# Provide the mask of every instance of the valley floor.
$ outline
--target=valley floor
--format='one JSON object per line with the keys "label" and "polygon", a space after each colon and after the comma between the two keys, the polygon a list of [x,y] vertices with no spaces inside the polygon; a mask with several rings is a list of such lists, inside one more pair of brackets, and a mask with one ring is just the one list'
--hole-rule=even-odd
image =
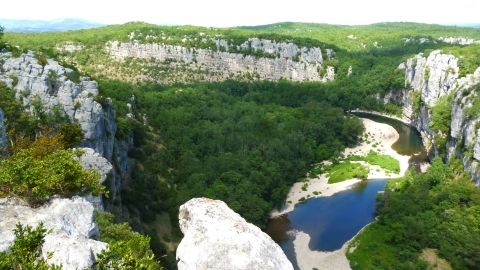
{"label": "valley floor", "polygon": [[[364,165],[369,167],[370,171],[367,179],[388,179],[397,178],[403,176],[409,165],[409,156],[400,155],[391,147],[394,142],[398,140],[399,134],[392,126],[367,119],[362,118],[367,139],[357,146],[352,148],[347,148],[343,153],[344,158],[350,155],[358,155],[363,156],[373,150],[381,154],[388,155],[398,160],[400,164],[400,171],[398,174],[386,172],[378,166],[374,166],[360,161]],[[345,254],[348,246],[348,242],[344,244],[341,249],[331,252],[314,251],[309,249],[310,235],[297,231],[292,231],[294,239],[293,244],[297,259],[297,263],[300,269],[310,270],[321,265],[323,269],[333,269],[338,270],[351,269]],[[273,217],[286,214],[292,211],[297,203],[301,202],[301,198],[309,198],[326,196],[330,196],[344,190],[350,188],[361,180],[355,178],[332,184],[328,184],[328,176],[323,175],[308,180],[306,186],[304,182],[298,182],[293,185],[287,197],[286,204],[282,209],[272,211],[271,216]]]}

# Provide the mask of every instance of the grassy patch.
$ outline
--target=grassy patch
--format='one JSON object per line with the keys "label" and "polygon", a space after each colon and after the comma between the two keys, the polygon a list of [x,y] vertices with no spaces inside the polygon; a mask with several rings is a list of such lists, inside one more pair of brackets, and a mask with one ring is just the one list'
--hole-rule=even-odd
{"label": "grassy patch", "polygon": [[331,166],[327,169],[327,173],[329,178],[328,183],[335,183],[354,178],[365,179],[368,177],[369,169],[363,165],[358,163],[344,162],[340,162],[342,163],[335,164]]}
{"label": "grassy patch", "polygon": [[360,156],[356,155],[350,156],[345,160],[354,161],[364,161],[372,165],[377,165],[384,169],[385,170],[390,172],[399,173],[400,171],[400,165],[398,160],[390,156],[386,155],[379,154],[379,153],[375,151],[371,151],[365,156]]}

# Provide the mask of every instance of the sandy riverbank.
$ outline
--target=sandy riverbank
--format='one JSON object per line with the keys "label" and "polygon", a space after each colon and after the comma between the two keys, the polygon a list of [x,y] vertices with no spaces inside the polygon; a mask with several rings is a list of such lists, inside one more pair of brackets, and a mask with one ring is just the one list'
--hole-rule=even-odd
{"label": "sandy riverbank", "polygon": [[[372,150],[391,156],[398,160],[400,164],[400,174],[388,173],[378,166],[373,166],[363,162],[359,162],[370,167],[369,179],[386,178],[394,178],[402,176],[408,168],[408,161],[410,157],[401,155],[391,148],[391,145],[398,140],[399,136],[398,132],[392,127],[386,124],[379,123],[371,120],[362,118],[363,123],[365,127],[365,134],[369,143],[364,142],[353,148],[348,148],[343,152],[343,156],[354,155],[365,155]],[[287,196],[286,203],[282,209],[272,211],[271,216],[273,217],[290,212],[294,209],[294,206],[299,203],[301,198],[309,198],[325,196],[329,196],[349,188],[361,181],[358,179],[351,179],[333,184],[328,184],[328,177],[322,175],[316,178],[307,180],[306,190],[302,189],[306,182],[297,182],[291,188]],[[313,192],[318,192],[317,196]],[[372,146],[377,144],[377,147]]]}
{"label": "sandy riverbank", "polygon": [[[362,162],[370,168],[369,179],[388,178],[396,178],[404,175],[409,166],[408,161],[410,157],[401,155],[391,148],[391,145],[398,140],[399,136],[398,132],[390,125],[380,123],[367,119],[362,118],[365,129],[364,135],[368,139],[354,148],[348,148],[343,152],[343,156],[354,155],[365,155],[372,150],[391,156],[399,161],[400,165],[400,173],[396,174],[386,172],[378,166],[372,166]],[[327,269],[344,270],[351,269],[345,254],[348,247],[349,241],[343,245],[341,249],[330,252],[313,251],[309,249],[310,236],[302,232],[296,231],[292,232],[294,238],[293,245],[296,254],[302,254],[296,258],[299,268],[303,270],[310,270],[315,267],[319,269]],[[287,198],[287,202],[282,209],[272,211],[272,217],[287,213],[293,210],[295,205],[299,202],[302,197],[309,198],[325,196],[329,196],[349,188],[361,181],[358,179],[352,179],[333,184],[328,184],[328,178],[324,175],[309,180],[306,190],[302,190],[304,182],[295,183],[290,190]],[[313,194],[314,191],[319,192],[318,196]]]}

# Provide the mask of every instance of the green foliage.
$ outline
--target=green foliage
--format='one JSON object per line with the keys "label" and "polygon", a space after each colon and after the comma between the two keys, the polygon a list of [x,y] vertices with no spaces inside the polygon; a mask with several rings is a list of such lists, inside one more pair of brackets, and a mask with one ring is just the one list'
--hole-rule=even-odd
{"label": "green foliage", "polygon": [[331,165],[330,167],[326,169],[329,178],[327,183],[331,184],[355,178],[362,179],[367,179],[369,171],[369,168],[361,164],[346,161],[335,164]]}
{"label": "green foliage", "polygon": [[6,126],[7,132],[10,131],[14,133],[25,135],[31,135],[35,133],[36,122],[34,118],[28,115],[24,110],[23,106],[20,101],[15,98],[15,94],[13,90],[9,89],[4,83],[0,83],[0,107],[5,114],[6,122]]}
{"label": "green foliage", "polygon": [[[148,122],[162,138],[155,136],[148,131],[142,136],[143,125],[134,126],[132,132],[140,146],[128,153],[140,159],[132,180],[128,182],[122,199],[140,212],[143,219],[152,222],[159,211],[169,211],[175,220],[178,206],[193,197],[204,196],[224,200],[235,210],[252,222],[263,227],[273,205],[282,205],[290,185],[305,175],[313,164],[343,150],[344,146],[355,144],[363,126],[357,119],[344,116],[343,111],[326,103],[332,93],[313,84],[300,85],[287,82],[265,82],[250,84],[231,81],[223,83],[165,87],[151,85],[135,86],[130,84],[100,81],[101,95],[113,97],[114,104],[126,104],[135,95],[135,106],[148,115]],[[157,194],[148,191],[153,189],[160,190]],[[119,111],[127,112],[120,107]]]}
{"label": "green foliage", "polygon": [[390,102],[384,105],[384,109],[383,111],[388,115],[392,115],[396,117],[402,117],[403,110],[403,106]]}
{"label": "green foliage", "polygon": [[480,67],[480,60],[478,56],[480,53],[480,45],[476,45],[460,46],[455,46],[449,47],[445,49],[444,48],[444,52],[454,54],[459,60],[459,77],[463,77],[469,74],[473,74],[478,67]]}
{"label": "green foliage", "polygon": [[421,107],[423,104],[421,97],[421,91],[418,91],[416,90],[411,92],[412,107],[412,111],[413,115],[418,115],[420,112]]}
{"label": "green foliage", "polygon": [[425,69],[424,78],[425,81],[428,81],[430,77],[430,68],[428,65]]}
{"label": "green foliage", "polygon": [[446,150],[446,144],[447,138],[450,132],[451,117],[452,109],[452,101],[454,94],[452,94],[445,96],[441,97],[437,102],[431,109],[432,120],[429,125],[430,128],[436,132],[435,143],[438,150],[443,154]]}
{"label": "green foliage", "polygon": [[465,110],[465,114],[467,119],[471,119],[480,115],[480,84],[477,85],[465,91],[464,93],[473,93],[473,96],[470,102],[471,102],[472,105],[470,107],[466,107]]}
{"label": "green foliage", "polygon": [[84,138],[83,130],[82,130],[80,125],[78,124],[62,124],[58,129],[58,134],[61,135],[64,143],[65,148],[72,148],[77,146],[81,143]]}
{"label": "green foliage", "polygon": [[44,66],[48,63],[47,56],[43,54],[36,54],[36,59],[37,57],[38,63],[39,65]]}
{"label": "green foliage", "polygon": [[438,249],[440,256],[450,262],[454,269],[478,269],[480,265],[479,253],[480,255],[480,191],[471,181],[462,170],[461,162],[455,159],[448,165],[443,164],[440,159],[435,159],[431,166],[425,174],[410,173],[402,180],[403,184],[396,184],[394,189],[387,188],[385,194],[379,204],[377,221],[369,226],[350,244],[356,247],[353,251],[347,254],[353,269],[426,269],[425,264],[418,259],[419,255],[424,248],[431,248]]}
{"label": "green foliage", "polygon": [[97,172],[93,170],[84,170],[74,156],[81,154],[80,153],[62,149],[62,146],[55,142],[56,138],[45,136],[46,139],[39,139],[27,148],[19,150],[10,157],[0,162],[0,195],[3,196],[15,195],[25,199],[31,203],[41,203],[51,196],[56,194],[64,196],[70,196],[78,194],[92,193],[95,195],[105,192],[105,187],[98,182],[99,176]]}
{"label": "green foliage", "polygon": [[98,223],[100,231],[100,241],[108,242],[108,249],[101,252],[98,256],[97,264],[96,265],[98,270],[116,269],[127,270],[159,270],[163,269],[158,261],[155,260],[154,255],[150,248],[150,238],[133,231],[127,223],[115,223],[113,215],[107,212],[103,212],[97,215],[96,219]]}
{"label": "green foliage", "polygon": [[21,224],[17,224],[14,232],[15,236],[15,240],[8,251],[0,254],[0,269],[22,269],[29,270],[27,269],[44,270],[60,270],[61,266],[51,265],[47,264],[46,260],[41,257],[41,248],[44,242],[44,238],[47,232],[42,223],[34,229],[30,225],[22,226]]}
{"label": "green foliage", "polygon": [[364,161],[372,165],[377,165],[389,172],[399,173],[400,171],[400,165],[398,160],[388,155],[383,155],[375,151],[371,150],[366,156],[359,156],[355,155],[347,157],[346,160],[349,161]]}

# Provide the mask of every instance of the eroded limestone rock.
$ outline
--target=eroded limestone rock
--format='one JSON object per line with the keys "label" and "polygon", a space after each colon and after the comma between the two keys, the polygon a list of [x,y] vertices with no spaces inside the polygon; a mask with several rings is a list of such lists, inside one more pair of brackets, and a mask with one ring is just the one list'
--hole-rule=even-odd
{"label": "eroded limestone rock", "polygon": [[266,234],[257,227],[247,222],[243,218],[228,207],[224,202],[205,198],[194,198],[181,206],[179,216],[180,228],[184,235],[176,254],[179,270],[208,270],[212,269],[225,270],[249,270],[253,269],[276,270],[293,269],[292,265],[278,245]]}

